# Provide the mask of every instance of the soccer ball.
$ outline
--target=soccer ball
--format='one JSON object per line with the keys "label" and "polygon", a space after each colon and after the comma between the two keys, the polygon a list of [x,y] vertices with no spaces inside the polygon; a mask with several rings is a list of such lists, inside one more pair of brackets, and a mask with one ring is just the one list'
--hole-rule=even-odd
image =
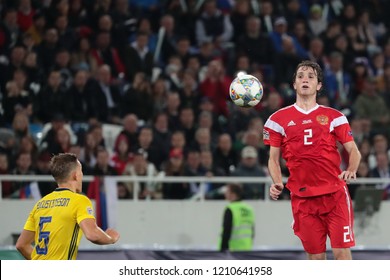
{"label": "soccer ball", "polygon": [[233,102],[237,105],[241,107],[253,107],[257,105],[260,101],[263,95],[263,87],[260,81],[255,77],[251,75],[247,74],[239,73],[235,79],[231,82],[229,92],[230,97]]}

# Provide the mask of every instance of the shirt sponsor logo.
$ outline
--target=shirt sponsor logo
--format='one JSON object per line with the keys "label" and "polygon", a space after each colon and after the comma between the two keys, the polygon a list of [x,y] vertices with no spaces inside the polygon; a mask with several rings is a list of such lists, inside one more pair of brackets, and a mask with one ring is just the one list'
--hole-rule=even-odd
{"label": "shirt sponsor logo", "polygon": [[270,138],[269,132],[264,129],[263,130],[263,139],[265,140],[269,140]]}
{"label": "shirt sponsor logo", "polygon": [[328,125],[329,121],[329,120],[328,116],[322,115],[318,115],[316,118],[317,122],[322,125]]}
{"label": "shirt sponsor logo", "polygon": [[308,124],[312,123],[312,120],[308,119],[310,120],[304,120],[303,119],[302,124]]}
{"label": "shirt sponsor logo", "polygon": [[286,125],[289,126],[295,126],[296,125],[294,121],[292,120]]}

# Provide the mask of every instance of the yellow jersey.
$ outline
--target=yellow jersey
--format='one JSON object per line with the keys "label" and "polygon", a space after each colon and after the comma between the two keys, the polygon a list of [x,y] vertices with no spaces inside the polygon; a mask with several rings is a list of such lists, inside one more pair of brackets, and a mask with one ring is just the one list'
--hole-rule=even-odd
{"label": "yellow jersey", "polygon": [[87,218],[95,218],[93,214],[93,207],[89,198],[82,194],[79,194],[65,188],[57,188],[56,190],[39,200],[31,211],[23,229],[35,232],[35,243],[31,258],[34,260],[75,260],[77,256],[79,244],[82,236],[82,232],[79,225],[81,221]]}

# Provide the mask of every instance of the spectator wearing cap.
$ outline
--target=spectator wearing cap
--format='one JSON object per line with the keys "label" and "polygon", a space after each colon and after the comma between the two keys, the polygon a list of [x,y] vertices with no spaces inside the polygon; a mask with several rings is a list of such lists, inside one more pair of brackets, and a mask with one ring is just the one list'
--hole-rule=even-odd
{"label": "spectator wearing cap", "polygon": [[[175,148],[170,151],[169,160],[165,163],[163,169],[166,176],[184,176],[184,159],[183,150]],[[191,194],[190,189],[188,184],[184,182],[179,182],[177,183],[163,183],[162,190],[164,199],[185,199],[189,198],[190,194]]]}
{"label": "spectator wearing cap", "polygon": [[279,17],[275,19],[274,24],[274,29],[275,30],[270,33],[270,37],[274,47],[276,53],[281,53],[283,50],[283,39],[287,36],[291,37],[292,43],[297,55],[302,59],[307,59],[308,57],[306,50],[300,45],[295,36],[288,34],[288,24],[285,18],[283,17]]}
{"label": "spectator wearing cap", "polygon": [[[255,148],[251,146],[247,146],[242,149],[241,154],[241,159],[237,167],[231,174],[231,176],[236,177],[265,177],[266,175],[264,171],[261,168],[258,162],[258,154]],[[258,183],[252,182],[254,183],[243,183],[243,199],[264,199],[265,189],[265,183]]]}
{"label": "spectator wearing cap", "polygon": [[[148,156],[147,152],[142,149],[138,149],[133,156],[133,160],[126,165],[124,170],[123,175],[138,176],[142,176],[150,178],[148,179],[155,178],[159,173],[157,169],[154,164],[148,161]],[[138,199],[158,199],[162,197],[162,184],[157,181],[150,181],[146,182],[124,182],[125,186],[131,192],[131,198],[135,190],[138,195]]]}

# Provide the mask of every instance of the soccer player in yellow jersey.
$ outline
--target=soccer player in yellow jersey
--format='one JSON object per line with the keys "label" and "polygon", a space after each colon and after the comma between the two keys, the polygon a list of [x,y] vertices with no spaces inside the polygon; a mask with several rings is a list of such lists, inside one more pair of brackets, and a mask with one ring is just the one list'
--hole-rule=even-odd
{"label": "soccer player in yellow jersey", "polygon": [[73,260],[77,258],[78,248],[83,233],[90,242],[102,245],[115,243],[119,238],[119,233],[113,229],[108,229],[104,231],[97,226],[93,211],[92,204],[88,197],[80,193],[82,189],[82,181],[83,175],[81,165],[75,154],[65,153],[53,156],[50,163],[51,167],[51,173],[57,183],[58,188],[38,201],[30,213],[23,230],[16,244],[16,248],[26,259],[41,260]]}

